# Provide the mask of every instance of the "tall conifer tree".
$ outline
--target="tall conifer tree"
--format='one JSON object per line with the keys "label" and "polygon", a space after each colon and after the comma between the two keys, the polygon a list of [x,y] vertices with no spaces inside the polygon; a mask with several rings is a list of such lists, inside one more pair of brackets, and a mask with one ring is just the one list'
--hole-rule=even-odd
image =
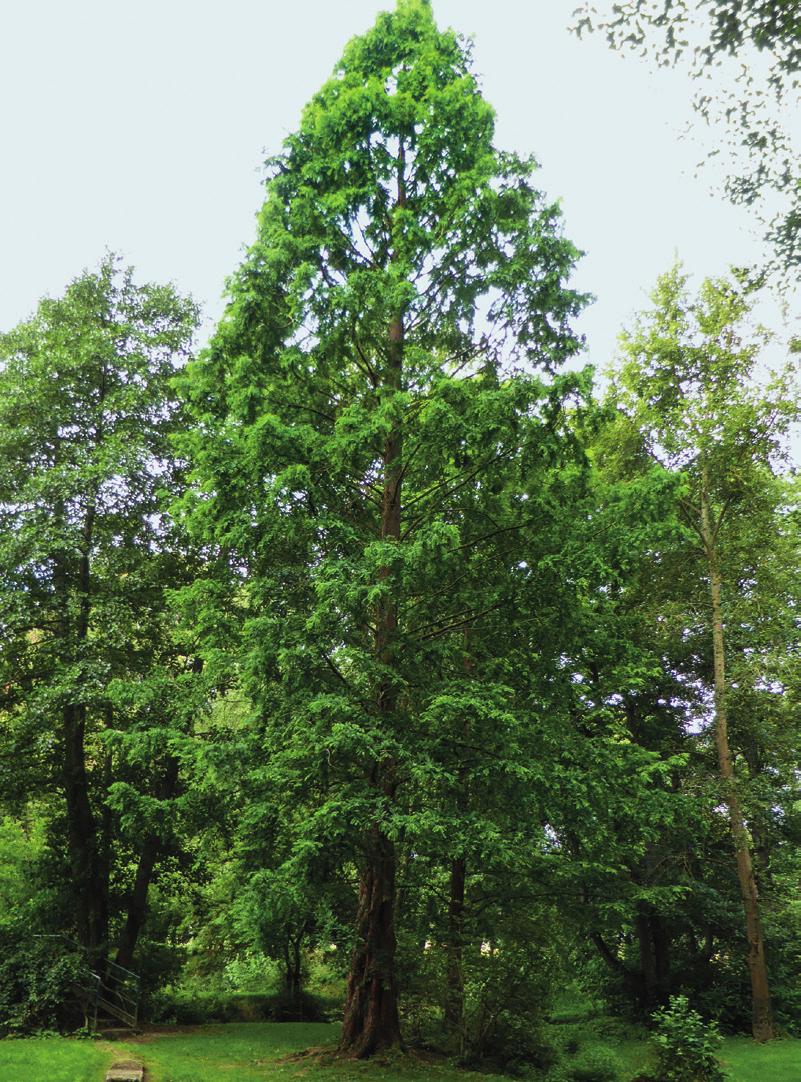
{"label": "tall conifer tree", "polygon": [[[186,444],[194,463],[196,491],[187,501],[187,517],[227,563],[244,623],[243,678],[265,727],[263,778],[277,799],[301,806],[293,859],[299,866],[334,846],[345,848],[358,872],[359,891],[342,1042],[345,1051],[361,1057],[400,1042],[395,958],[396,841],[411,826],[403,788],[420,781],[428,766],[424,717],[433,700],[474,665],[491,616],[513,626],[521,557],[508,537],[536,529],[521,477],[556,438],[561,400],[570,381],[553,373],[579,346],[568,325],[583,299],[565,285],[578,253],[560,234],[559,213],[534,188],[535,162],[494,148],[494,117],[470,69],[470,47],[453,32],[440,32],[425,0],[399,0],[397,8],[348,45],[332,76],[305,109],[299,129],[272,162],[256,241],[231,281],[229,306],[205,355],[191,369],[187,387],[197,423]],[[484,716],[506,692],[484,688],[472,708]],[[467,516],[462,493],[478,493]]]}

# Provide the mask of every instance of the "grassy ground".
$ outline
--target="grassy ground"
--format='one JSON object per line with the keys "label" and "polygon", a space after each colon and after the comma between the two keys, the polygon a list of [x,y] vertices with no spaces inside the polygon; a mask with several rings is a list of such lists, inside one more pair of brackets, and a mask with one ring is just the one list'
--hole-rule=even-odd
{"label": "grassy ground", "polygon": [[[332,1044],[338,1027],[324,1024],[241,1023],[202,1027],[189,1027],[170,1033],[156,1033],[125,1043],[47,1038],[0,1041],[0,1078],[5,1082],[102,1082],[105,1069],[115,1060],[139,1059],[146,1065],[150,1082],[365,1082],[501,1082],[500,1076],[471,1074],[444,1066],[404,1060],[363,1064],[328,1060],[324,1057],[293,1055],[304,1049]],[[727,1039],[722,1056],[732,1082],[798,1082],[801,1077],[801,1040],[786,1040],[760,1046],[745,1038]],[[624,1078],[630,1078],[648,1066],[647,1046],[633,1029],[606,1027],[602,1021],[597,1027],[584,1024],[583,1030],[560,1026],[560,1041],[568,1057],[602,1045],[617,1052]]]}
{"label": "grassy ground", "polygon": [[176,1032],[152,1034],[130,1042],[73,1041],[61,1038],[49,1038],[0,1041],[0,1079],[4,1082],[102,1082],[104,1071],[115,1060],[139,1059],[146,1066],[148,1082],[294,1082],[304,1079],[313,1082],[464,1082],[465,1078],[477,1078],[481,1082],[509,1082],[493,1075],[472,1076],[455,1069],[401,1060],[393,1062],[350,1063],[328,1062],[316,1056],[292,1057],[297,1051],[333,1044],[339,1029],[336,1025],[300,1023],[234,1023],[225,1025],[182,1028]]}
{"label": "grassy ground", "polygon": [[102,1080],[105,1068],[112,1062],[113,1050],[110,1046],[91,1041],[76,1041],[56,1037],[19,1040],[0,1040],[0,1078],[5,1082],[98,1082]]}
{"label": "grassy ground", "polygon": [[721,1058],[730,1075],[732,1082],[798,1082],[801,1078],[801,1039],[778,1040],[760,1046],[746,1037],[730,1038],[725,1041]]}

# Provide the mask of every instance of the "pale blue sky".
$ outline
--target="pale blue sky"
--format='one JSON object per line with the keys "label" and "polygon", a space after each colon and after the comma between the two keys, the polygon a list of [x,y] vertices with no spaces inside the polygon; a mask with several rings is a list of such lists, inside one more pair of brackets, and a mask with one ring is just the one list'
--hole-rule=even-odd
{"label": "pale blue sky", "polygon": [[[30,0],[0,5],[0,148],[0,330],[29,315],[42,294],[58,294],[82,268],[96,264],[106,247],[122,253],[143,278],[172,281],[199,300],[209,320],[220,314],[222,284],[255,232],[253,218],[261,200],[260,163],[295,126],[304,103],[327,76],[347,39],[367,28],[389,0],[158,0]],[[498,112],[498,145],[537,155],[542,165],[541,188],[563,203],[566,234],[586,253],[575,283],[599,298],[580,323],[589,340],[589,358],[602,367],[609,359],[618,332],[678,251],[690,270],[704,276],[756,258],[759,250],[749,216],[708,193],[715,174],[693,178],[701,144],[678,138],[690,114],[691,88],[684,75],[650,71],[643,63],[611,54],[600,40],[578,41],[565,30],[576,0],[433,0],[438,21],[475,37],[475,60],[487,96]]]}

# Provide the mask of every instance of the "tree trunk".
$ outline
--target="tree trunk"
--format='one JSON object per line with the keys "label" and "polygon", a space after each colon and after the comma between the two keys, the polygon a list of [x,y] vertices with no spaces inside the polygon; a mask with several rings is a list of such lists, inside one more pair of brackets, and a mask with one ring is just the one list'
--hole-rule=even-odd
{"label": "tree trunk", "polygon": [[649,1015],[658,1007],[666,1003],[669,996],[669,948],[663,922],[657,913],[648,904],[639,902],[635,919],[635,929],[639,950],[640,966],[639,979],[639,1005],[644,1012]]}
{"label": "tree trunk", "polygon": [[68,852],[75,905],[75,916],[78,941],[86,950],[90,964],[97,965],[102,961],[106,949],[107,927],[107,885],[102,874],[100,854],[98,850],[96,825],[90,801],[85,759],[85,710],[81,705],[65,705],[62,712],[64,752],[64,767],[63,776],[67,815]]}
{"label": "tree trunk", "polygon": [[463,855],[454,859],[451,864],[448,919],[448,935],[446,949],[447,962],[444,1019],[445,1028],[454,1050],[460,1055],[463,1051],[464,1021],[464,985],[463,962],[466,862]]}
{"label": "tree trunk", "polygon": [[[147,913],[147,897],[155,866],[162,847],[162,840],[156,833],[149,833],[145,838],[140,855],[133,887],[127,901],[126,919],[120,937],[115,961],[117,965],[127,969],[132,969],[135,950]],[[156,796],[161,800],[171,799],[175,794],[177,786],[179,768],[177,759],[172,756],[168,758],[163,778],[157,789]]]}
{"label": "tree trunk", "polygon": [[[464,853],[459,853],[451,862],[449,890],[448,925],[446,951],[447,959],[444,1016],[444,1026],[453,1051],[461,1056],[464,1051],[464,981],[463,962],[465,919],[466,858]],[[462,763],[457,776],[456,808],[460,818],[464,818],[468,809],[468,771]],[[473,668],[469,647],[469,628],[464,629],[464,657],[463,666],[465,677],[469,678]],[[462,736],[466,744],[469,739],[469,725],[466,717],[462,726]]]}
{"label": "tree trunk", "polygon": [[394,916],[395,884],[395,853],[393,844],[376,825],[373,830],[374,849],[361,876],[356,931],[356,946],[353,953],[348,981],[341,1048],[356,1057],[367,1057],[380,1050],[399,1045],[401,1041],[395,968],[396,942]]}
{"label": "tree trunk", "polygon": [[651,935],[654,947],[656,990],[657,1005],[667,1004],[671,992],[670,969],[670,937],[662,916],[656,912],[652,912],[650,918]]}
{"label": "tree trunk", "polygon": [[293,1010],[296,1020],[302,1020],[302,958],[301,949],[306,927],[305,923],[294,935],[291,926],[286,927],[284,942],[284,986],[288,997],[293,1005]]}
{"label": "tree trunk", "polygon": [[150,833],[146,838],[139,859],[134,884],[128,899],[126,920],[120,935],[115,961],[117,965],[127,969],[132,968],[135,949],[145,919],[147,908],[147,896],[160,846],[159,837]]}
{"label": "tree trunk", "polygon": [[[91,805],[85,746],[86,707],[80,702],[67,702],[61,709],[63,762],[62,777],[67,819],[67,845],[78,942],[85,949],[90,966],[101,965],[105,955],[107,932],[107,880],[104,876],[102,855],[99,848],[97,826]],[[64,551],[56,551],[53,583],[60,610],[59,634],[64,662],[74,665],[88,633],[90,605],[89,594],[89,552],[95,509],[91,502],[82,528],[84,545],[78,568],[79,611],[75,620],[71,615],[71,576]],[[65,530],[63,502],[58,501],[55,510],[55,521]]]}
{"label": "tree trunk", "polygon": [[[395,920],[396,860],[394,843],[385,833],[379,821],[373,824],[366,847],[365,865],[361,873],[356,928],[356,941],[348,979],[341,1050],[361,1058],[401,1043],[395,959],[396,949]],[[378,683],[376,708],[383,727],[390,732],[396,723],[397,689],[394,677],[398,600],[389,589],[376,606],[374,653],[384,673]],[[403,433],[400,421],[396,419],[386,437],[382,455],[383,477],[380,532],[381,540],[401,542],[401,489],[403,474]],[[393,393],[402,390],[404,351],[404,312],[399,309],[389,323],[383,388]],[[397,765],[388,759],[375,764],[370,778],[376,793],[391,802],[395,799]],[[396,208],[405,206],[405,152],[402,138],[399,146]],[[387,565],[379,570],[379,582],[388,582],[393,571]]]}
{"label": "tree trunk", "polygon": [[715,735],[724,801],[728,810],[730,827],[735,849],[738,880],[746,917],[747,959],[752,991],[752,1030],[754,1038],[759,1041],[769,1040],[775,1036],[758,896],[747,829],[740,805],[732,756],[729,746],[721,585],[715,530],[712,524],[708,477],[704,468],[701,498],[701,532],[707,556],[710,582],[714,676]]}

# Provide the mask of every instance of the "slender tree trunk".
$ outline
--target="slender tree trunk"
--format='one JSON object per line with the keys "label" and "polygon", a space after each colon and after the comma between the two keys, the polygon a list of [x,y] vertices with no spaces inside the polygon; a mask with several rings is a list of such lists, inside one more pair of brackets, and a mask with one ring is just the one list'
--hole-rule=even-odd
{"label": "slender tree trunk", "polygon": [[650,917],[651,934],[654,947],[656,990],[657,1005],[667,1004],[671,991],[670,968],[670,937],[664,921],[659,913],[653,912]]}
{"label": "slender tree trunk", "polygon": [[463,1051],[464,1021],[464,983],[463,960],[465,904],[466,858],[462,855],[452,861],[450,874],[448,920],[448,935],[446,949],[447,962],[444,1019],[446,1031],[455,1051],[460,1055]]}
{"label": "slender tree trunk", "polygon": [[90,802],[85,756],[85,709],[81,705],[68,704],[62,710],[64,757],[63,780],[67,814],[67,840],[75,908],[76,928],[79,942],[86,950],[91,965],[98,965],[102,960],[106,947],[107,884],[102,874],[102,863],[98,849],[96,825]]}
{"label": "slender tree trunk", "polygon": [[[85,746],[86,708],[81,702],[66,702],[61,709],[62,731],[62,782],[66,807],[68,856],[75,911],[75,926],[79,944],[85,949],[89,963],[96,967],[102,965],[106,949],[108,883],[103,874],[103,862],[97,835],[97,826],[91,805]],[[89,588],[89,556],[94,518],[94,503],[90,501],[83,527],[83,546],[76,576],[68,567],[65,550],[56,551],[53,584],[60,612],[59,633],[64,660],[74,665],[88,633],[90,607]],[[55,509],[55,520],[62,530],[66,531],[64,505],[58,500]],[[78,617],[72,617],[70,603],[74,584],[79,589]]]}
{"label": "slender tree trunk", "polygon": [[284,978],[284,984],[287,995],[293,1005],[293,1010],[296,1020],[302,1020],[302,960],[301,949],[306,927],[305,923],[293,936],[291,925],[286,927],[284,942],[284,961],[285,965]]}
{"label": "slender tree trunk", "polygon": [[126,920],[120,935],[115,961],[117,965],[127,969],[132,969],[135,949],[147,913],[147,895],[160,848],[160,841],[157,835],[149,834],[144,841],[137,865],[137,869],[133,887],[127,901]]}
{"label": "slender tree trunk", "polygon": [[301,1001],[302,989],[302,969],[301,948],[303,936],[302,930],[292,939],[292,969],[291,992],[293,998],[299,1005]]}
{"label": "slender tree trunk", "polygon": [[[348,979],[341,1046],[342,1051],[361,1058],[401,1044],[395,953],[396,854],[393,840],[386,835],[380,822],[373,823],[365,849],[365,861],[360,878],[355,945]],[[395,652],[398,618],[398,599],[389,591],[376,606],[375,655],[386,675],[379,681],[376,708],[388,732],[396,725],[397,688],[391,672],[396,664]],[[382,454],[383,478],[380,533],[381,540],[401,542],[401,487],[403,475],[403,430],[397,419],[388,432]],[[399,309],[389,323],[383,388],[393,393],[402,390],[404,351],[404,313]],[[389,759],[375,764],[371,780],[376,791],[391,802],[395,799],[397,764]],[[405,206],[405,154],[402,139],[399,147],[397,207]],[[379,573],[379,582],[390,580],[391,568],[386,566]]]}
{"label": "slender tree trunk", "polygon": [[758,896],[747,828],[740,804],[732,755],[729,745],[721,584],[715,530],[712,523],[708,476],[704,468],[702,482],[701,505],[701,532],[707,556],[710,583],[714,676],[715,736],[724,799],[729,815],[730,828],[734,844],[739,885],[746,917],[747,959],[752,991],[752,1030],[755,1040],[766,1041],[775,1036]]}
{"label": "slender tree trunk", "polygon": [[648,1014],[667,1001],[669,994],[669,945],[662,920],[650,906],[639,902],[635,919],[635,930],[639,949],[640,965],[640,990],[639,995],[640,1007]]}
{"label": "slender tree trunk", "polygon": [[[102,757],[102,803],[100,808],[98,828],[99,875],[103,885],[103,902],[102,925],[104,932],[104,939],[108,939],[109,919],[109,900],[115,841],[114,836],[114,814],[108,802],[108,792],[113,779],[113,762],[111,753],[107,750]],[[106,712],[106,724],[111,729],[113,722],[113,708],[109,705]],[[105,960],[105,956],[100,960],[102,965]]]}
{"label": "slender tree trunk", "polygon": [[[444,1013],[444,1025],[451,1047],[460,1056],[464,1051],[464,982],[463,959],[465,928],[466,859],[465,853],[459,853],[452,859],[450,871],[447,939],[446,946],[446,979]],[[469,800],[468,791],[468,772],[463,763],[459,769],[457,778],[456,809],[461,819],[467,814]],[[473,667],[469,647],[469,628],[464,629],[464,658],[463,667],[466,680],[470,677]],[[462,727],[462,736],[466,743],[469,738],[469,724],[465,718]]]}
{"label": "slender tree trunk", "polygon": [[[132,968],[136,946],[147,914],[147,897],[154,870],[162,848],[161,838],[156,833],[149,833],[146,837],[139,857],[134,883],[127,900],[127,909],[125,923],[122,929],[115,959],[117,965],[128,969]],[[157,788],[156,795],[161,800],[171,799],[176,794],[179,766],[177,758],[170,756],[167,761],[163,777],[160,784]]]}
{"label": "slender tree trunk", "polygon": [[639,1007],[649,1015],[656,1008],[656,963],[648,913],[642,903],[639,902],[634,922],[639,951]]}

